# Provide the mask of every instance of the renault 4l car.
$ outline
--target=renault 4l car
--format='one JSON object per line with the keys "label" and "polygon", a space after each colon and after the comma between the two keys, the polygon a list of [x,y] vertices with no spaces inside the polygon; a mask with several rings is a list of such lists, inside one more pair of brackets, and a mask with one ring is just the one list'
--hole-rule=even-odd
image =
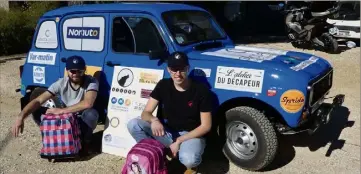
{"label": "renault 4l car", "polygon": [[[332,65],[324,58],[300,52],[254,47],[243,45],[235,45],[209,12],[201,8],[183,4],[161,3],[114,3],[65,7],[46,12],[38,21],[31,48],[27,55],[25,63],[20,67],[21,81],[22,107],[30,100],[45,91],[49,85],[66,75],[65,66],[66,58],[73,55],[79,55],[85,59],[87,66],[87,73],[98,78],[100,85],[96,106],[100,112],[106,115],[113,76],[114,66],[123,66],[166,70],[167,55],[177,51],[186,53],[190,60],[190,76],[206,83],[214,94],[214,114],[216,126],[214,127],[220,138],[224,136],[223,152],[231,162],[242,168],[253,171],[263,169],[273,161],[279,146],[278,141],[278,135],[287,134],[292,134],[304,131],[314,132],[321,124],[326,124],[329,119],[329,115],[333,108],[342,104],[344,99],[344,95],[337,95],[331,104],[326,106],[324,102],[326,96],[332,88],[334,71]],[[44,107],[59,107],[59,102],[56,98],[45,103]],[[170,77],[169,73],[164,73],[164,78]]]}

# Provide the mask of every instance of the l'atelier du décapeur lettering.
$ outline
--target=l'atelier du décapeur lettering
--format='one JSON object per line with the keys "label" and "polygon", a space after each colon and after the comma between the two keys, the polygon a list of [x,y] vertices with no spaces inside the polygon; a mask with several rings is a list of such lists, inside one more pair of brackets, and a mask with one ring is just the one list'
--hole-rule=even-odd
{"label": "l'atelier du d\u00e9capeur lettering", "polygon": [[231,70],[227,70],[227,73],[222,72],[218,72],[221,74],[225,74],[226,77],[230,77],[232,78],[227,78],[227,82],[226,83],[226,78],[222,77],[218,77],[217,82],[218,83],[224,83],[232,85],[244,86],[253,87],[260,87],[260,81],[256,80],[251,80],[252,76],[253,75],[248,72],[244,72],[244,71],[237,72],[233,69],[229,69]]}

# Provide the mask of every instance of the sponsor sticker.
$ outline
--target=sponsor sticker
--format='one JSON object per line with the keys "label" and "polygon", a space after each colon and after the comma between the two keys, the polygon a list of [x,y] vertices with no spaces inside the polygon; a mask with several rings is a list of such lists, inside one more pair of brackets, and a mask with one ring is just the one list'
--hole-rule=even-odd
{"label": "sponsor sticker", "polygon": [[140,72],[139,84],[140,83],[153,84],[157,84],[158,80],[158,78],[159,78],[157,74],[155,73]]}
{"label": "sponsor sticker", "polygon": [[286,112],[291,113],[296,113],[300,111],[303,107],[305,103],[305,96],[301,91],[297,90],[286,90],[288,91],[284,92],[280,98],[280,104],[281,106]]}
{"label": "sponsor sticker", "polygon": [[248,92],[261,93],[262,91],[264,76],[264,70],[252,69],[240,68],[234,67],[230,67],[218,66],[217,69],[215,83],[215,88],[222,89],[239,91]]}
{"label": "sponsor sticker", "polygon": [[45,84],[45,67],[37,66],[33,66],[33,83],[44,84]]}
{"label": "sponsor sticker", "polygon": [[316,62],[317,62],[317,61],[319,58],[313,56],[311,57],[307,60],[303,61],[300,63],[294,66],[290,67],[292,70],[297,71],[307,68],[307,67]]}
{"label": "sponsor sticker", "polygon": [[194,71],[194,75],[196,76],[200,76],[203,77],[201,76],[210,77],[211,75],[211,69],[203,68],[195,67]]}
{"label": "sponsor sticker", "polygon": [[78,39],[99,39],[100,27],[68,27],[67,30],[67,38]]}
{"label": "sponsor sticker", "polygon": [[243,50],[239,49],[231,48],[224,48],[226,49],[221,49],[216,51],[210,52],[203,52],[202,54],[206,55],[222,57],[227,58],[243,60],[248,61],[256,62],[260,63],[266,60],[272,60],[278,56],[278,55],[268,53],[260,52],[256,52]]}
{"label": "sponsor sticker", "polygon": [[41,64],[51,65],[55,65],[56,53],[50,52],[29,52],[28,58],[27,61],[28,63]]}
{"label": "sponsor sticker", "polygon": [[148,99],[149,98],[152,91],[153,90],[145,89],[141,89],[141,98],[147,98]]}

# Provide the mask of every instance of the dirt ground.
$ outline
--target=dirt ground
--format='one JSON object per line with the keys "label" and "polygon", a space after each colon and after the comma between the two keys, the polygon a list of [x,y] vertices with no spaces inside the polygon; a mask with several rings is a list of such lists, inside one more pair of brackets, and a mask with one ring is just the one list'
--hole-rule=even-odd
{"label": "dirt ground", "polygon": [[[360,173],[360,48],[358,47],[350,50],[346,50],[340,54],[333,55],[322,52],[311,50],[302,50],[293,48],[290,44],[280,43],[273,44],[254,44],[260,46],[308,52],[326,58],[334,67],[334,84],[330,96],[338,94],[345,94],[346,98],[343,107],[339,108],[333,112],[330,123],[313,136],[303,134],[281,137],[280,151],[274,162],[265,172],[272,173]],[[20,87],[20,83],[18,71],[18,66],[24,63],[24,59],[5,62],[0,64],[0,93],[1,97],[0,104],[0,173],[95,173],[120,173],[124,160],[119,157],[107,154],[99,154],[83,161],[51,163],[39,157],[39,153],[41,138],[39,130],[30,118],[25,121],[25,132],[18,138],[14,139],[9,132],[15,118],[20,110],[20,93],[16,93],[15,89]],[[210,174],[221,174],[228,173],[232,174],[241,173],[255,173],[242,170],[237,167],[223,158],[219,157],[211,158],[207,155],[205,160],[200,167],[200,172]],[[101,137],[102,126],[100,124],[97,129],[97,136]],[[173,168],[172,174],[177,173]],[[326,101],[331,102],[332,98]]]}

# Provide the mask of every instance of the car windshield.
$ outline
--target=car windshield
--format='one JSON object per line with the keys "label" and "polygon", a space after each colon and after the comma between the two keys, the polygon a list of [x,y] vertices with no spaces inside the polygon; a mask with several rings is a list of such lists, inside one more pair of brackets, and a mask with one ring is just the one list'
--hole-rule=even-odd
{"label": "car windshield", "polygon": [[175,39],[178,44],[183,46],[204,41],[208,41],[221,39],[225,39],[225,35],[223,31],[218,27],[218,25],[208,13],[202,11],[184,10],[178,10],[174,11],[169,11],[162,14],[163,19],[171,33],[172,37]]}

